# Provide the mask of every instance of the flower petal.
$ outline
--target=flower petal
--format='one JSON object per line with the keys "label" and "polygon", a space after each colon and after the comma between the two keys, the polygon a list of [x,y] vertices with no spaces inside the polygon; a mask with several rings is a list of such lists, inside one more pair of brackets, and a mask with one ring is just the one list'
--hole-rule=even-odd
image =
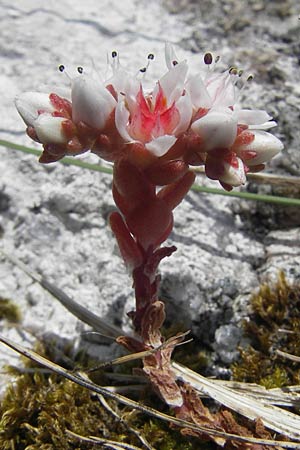
{"label": "flower petal", "polygon": [[127,130],[130,114],[127,108],[126,108],[124,100],[118,102],[115,112],[115,119],[116,127],[118,131],[122,137],[126,142],[133,142],[134,140],[129,134]]}
{"label": "flower petal", "polygon": [[174,61],[176,66],[176,63],[178,63],[178,59],[173,46],[168,42],[166,42],[165,47],[165,56],[166,64],[169,70],[171,70],[174,66]]}
{"label": "flower petal", "polygon": [[206,80],[205,85],[208,93],[212,101],[213,107],[228,107],[233,106],[236,102],[236,91],[235,86],[233,82],[232,77],[228,72],[224,72],[224,73],[213,75]]}
{"label": "flower petal", "polygon": [[48,114],[41,114],[35,122],[34,124],[34,128],[39,139],[41,143],[46,144],[66,144],[67,140],[66,136],[65,136],[61,125],[65,118],[58,117],[54,117]]}
{"label": "flower petal", "polygon": [[249,144],[243,145],[235,149],[238,156],[244,160],[247,166],[258,165],[266,162],[273,158],[277,154],[283,149],[283,145],[281,141],[273,135],[265,131],[260,130],[256,130],[251,133],[254,135],[254,140]]}
{"label": "flower petal", "polygon": [[255,125],[250,125],[247,127],[251,130],[268,130],[277,126],[277,122],[273,121],[269,121],[264,123]]}
{"label": "flower petal", "polygon": [[189,93],[191,98],[192,103],[195,109],[204,108],[209,108],[212,106],[212,102],[211,98],[208,93],[200,74],[198,74],[189,78],[186,85],[186,89]]}
{"label": "flower petal", "polygon": [[203,139],[203,147],[202,151],[207,151],[218,148],[230,148],[236,138],[237,130],[237,123],[231,111],[228,107],[223,109],[217,110],[212,109],[203,117],[197,120],[192,124],[191,129]]}
{"label": "flower petal", "polygon": [[272,119],[272,118],[266,111],[262,110],[256,110],[242,109],[234,108],[234,114],[236,117],[239,124],[253,125],[262,124]]}
{"label": "flower petal", "polygon": [[102,85],[90,77],[86,76],[79,76],[74,79],[72,83],[72,117],[74,122],[77,123],[81,121],[94,128],[101,130],[105,125],[106,121],[116,105],[116,101],[110,92]]}
{"label": "flower petal", "polygon": [[155,104],[156,97],[159,91],[159,85],[160,85],[166,98],[167,102],[167,106],[170,106],[173,102],[178,100],[183,93],[185,80],[187,75],[188,67],[186,61],[182,61],[182,62],[176,65],[171,69],[160,79],[155,88],[153,92],[153,103]]}
{"label": "flower petal", "polygon": [[173,146],[177,139],[175,136],[168,135],[164,135],[156,138],[149,142],[149,143],[145,144],[145,148],[151,152],[153,154],[158,157],[160,157],[167,153],[169,149]]}
{"label": "flower petal", "polygon": [[49,94],[42,93],[38,92],[26,92],[16,97],[15,102],[16,107],[18,111],[25,123],[29,126],[34,126],[34,122],[38,117],[40,111],[52,113],[55,110],[49,98]]}
{"label": "flower petal", "polygon": [[224,162],[224,173],[220,176],[219,181],[220,181],[228,185],[235,187],[245,184],[246,180],[244,165],[241,159],[239,158],[235,158],[235,164],[233,165],[227,162]]}
{"label": "flower petal", "polygon": [[179,114],[179,122],[178,124],[173,131],[173,135],[177,136],[187,130],[188,127],[190,123],[192,117],[193,107],[190,96],[186,91],[185,95],[180,97],[175,106]]}

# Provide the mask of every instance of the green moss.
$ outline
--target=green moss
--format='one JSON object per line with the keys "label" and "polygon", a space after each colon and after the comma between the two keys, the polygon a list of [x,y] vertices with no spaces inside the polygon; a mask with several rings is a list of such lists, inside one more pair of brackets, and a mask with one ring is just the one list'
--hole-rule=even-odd
{"label": "green moss", "polygon": [[[12,367],[9,371],[14,375],[14,382],[8,388],[0,404],[0,450],[74,450],[99,448],[99,446],[89,443],[80,442],[67,434],[67,429],[83,436],[92,435],[130,444],[141,447],[141,444],[135,435],[129,431],[127,427],[114,418],[100,403],[97,396],[80,386],[54,374],[45,372],[32,361],[24,358],[24,369],[20,370]],[[126,423],[139,431],[156,450],[202,450],[215,449],[217,445],[206,442],[202,443],[197,439],[183,436],[178,429],[171,429],[164,421],[154,420],[139,412],[133,412],[109,400],[109,404],[116,410]],[[70,368],[79,365],[83,366],[88,362],[89,366],[96,363],[87,360],[86,356],[81,354],[79,362],[70,360],[71,352],[69,348],[63,349],[59,357],[53,346],[39,342],[36,346],[35,351]],[[155,408],[159,402],[147,388],[141,395],[140,400]],[[98,380],[102,385],[105,379],[103,374],[97,374]],[[160,407],[166,408],[161,402]]]}
{"label": "green moss", "polygon": [[280,357],[275,353],[277,349],[300,357],[300,318],[299,314],[300,306],[300,284],[289,284],[283,273],[280,273],[275,284],[263,284],[257,293],[253,295],[251,301],[252,313],[248,321],[244,324],[245,332],[251,341],[251,346],[240,351],[241,356],[240,361],[232,366],[233,378],[238,381],[253,382],[263,385],[268,388],[285,386],[300,383],[300,365]]}
{"label": "green moss", "polygon": [[19,309],[18,306],[8,299],[0,298],[0,320],[5,319],[9,321],[10,322],[20,322],[21,318],[21,314]]}

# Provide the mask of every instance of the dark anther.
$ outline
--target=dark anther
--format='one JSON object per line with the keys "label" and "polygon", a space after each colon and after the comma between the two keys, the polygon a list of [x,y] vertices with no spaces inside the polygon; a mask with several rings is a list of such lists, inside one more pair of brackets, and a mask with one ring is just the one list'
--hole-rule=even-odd
{"label": "dark anther", "polygon": [[212,64],[213,60],[213,57],[211,53],[206,53],[204,56],[204,62],[207,66],[208,65]]}
{"label": "dark anther", "polygon": [[112,51],[112,58],[116,58],[117,56],[117,52],[116,51]]}
{"label": "dark anther", "polygon": [[229,69],[229,73],[233,75],[237,75],[238,73],[238,71],[236,67],[232,67]]}
{"label": "dark anther", "polygon": [[149,60],[154,60],[154,54],[152,53],[150,53],[147,58]]}
{"label": "dark anther", "polygon": [[77,68],[78,73],[82,74],[83,72],[83,67],[80,66],[78,67]]}
{"label": "dark anther", "polygon": [[174,60],[172,62],[173,66],[176,66],[178,63],[178,61]]}
{"label": "dark anther", "polygon": [[60,72],[63,72],[65,70],[65,66],[63,65],[59,65],[59,67],[58,68]]}
{"label": "dark anther", "polygon": [[147,69],[148,68],[144,67],[140,69],[140,71],[141,73],[145,73]]}
{"label": "dark anther", "polygon": [[252,74],[250,74],[247,79],[248,82],[252,81],[254,77]]}

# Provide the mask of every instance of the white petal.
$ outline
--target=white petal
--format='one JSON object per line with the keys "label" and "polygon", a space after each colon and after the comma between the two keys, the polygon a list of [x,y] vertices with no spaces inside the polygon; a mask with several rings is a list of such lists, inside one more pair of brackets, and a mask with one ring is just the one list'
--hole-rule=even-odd
{"label": "white petal", "polygon": [[269,121],[258,125],[250,125],[247,127],[251,130],[268,130],[277,126],[277,122],[273,121]]}
{"label": "white petal", "polygon": [[210,108],[212,105],[212,101],[208,93],[200,74],[197,74],[189,79],[186,85],[186,88],[189,93],[191,97],[191,100],[195,109],[204,108]]}
{"label": "white petal", "polygon": [[258,165],[267,162],[271,159],[283,149],[283,145],[281,141],[277,138],[271,134],[265,131],[260,130],[252,132],[255,136],[253,141],[249,144],[240,146],[239,148],[235,150],[238,155],[243,159],[243,153],[251,151],[258,153],[255,157],[251,159],[244,159],[247,166]]}
{"label": "white petal", "polygon": [[53,117],[48,114],[41,114],[35,122],[34,124],[34,128],[39,139],[43,144],[63,144],[67,142],[67,140],[63,132],[61,125],[65,119],[60,117]]}
{"label": "white petal", "polygon": [[237,158],[238,162],[238,168],[234,167],[228,163],[224,163],[224,170],[225,168],[224,174],[220,177],[220,181],[229,185],[235,187],[245,184],[246,180],[245,170],[244,169],[244,165],[241,159]]}
{"label": "white petal", "polygon": [[38,111],[42,110],[42,111],[51,113],[55,110],[49,98],[49,94],[42,93],[36,92],[26,92],[16,97],[15,102],[16,108],[26,124],[26,125],[33,126],[35,121],[39,115]]}
{"label": "white petal", "polygon": [[171,70],[174,66],[173,62],[175,61],[178,62],[178,59],[174,50],[174,47],[168,42],[166,42],[165,47],[165,56],[166,64],[169,70]]}
{"label": "white petal", "polygon": [[235,87],[231,75],[227,72],[219,74],[213,75],[206,80],[205,83],[206,88],[209,95],[212,100],[214,107],[226,107],[233,106],[236,102],[236,96]]}
{"label": "white petal", "polygon": [[124,84],[124,89],[120,95],[119,96],[120,99],[123,99],[125,94],[126,103],[128,108],[131,113],[134,113],[137,103],[137,96],[139,92],[141,85],[139,81],[135,79],[130,79],[132,80],[126,80],[126,84]]}
{"label": "white petal", "polygon": [[176,103],[176,107],[178,111],[180,116],[180,120],[178,124],[174,130],[173,131],[174,135],[177,136],[185,131],[188,127],[190,123],[192,117],[193,107],[190,96],[186,91],[185,95],[180,97],[178,101]]}
{"label": "white petal", "polygon": [[227,109],[211,110],[203,117],[197,120],[192,124],[191,129],[202,137],[203,141],[203,150],[207,151],[218,148],[229,148],[234,143],[237,132],[237,123],[230,109],[226,108]]}
{"label": "white petal", "polygon": [[[181,62],[168,71],[159,81],[161,87],[167,100],[167,105],[170,106],[175,101],[177,101],[182,94],[184,89],[184,85],[188,69],[188,64],[184,61]],[[157,84],[153,92],[153,100],[154,102],[159,89]]]}
{"label": "white petal", "polygon": [[125,105],[125,101],[119,101],[116,108],[115,113],[115,119],[116,127],[118,131],[122,137],[126,142],[132,142],[133,140],[131,136],[129,134],[127,130],[130,114],[128,110]]}
{"label": "white petal", "polygon": [[105,125],[106,121],[116,105],[116,100],[105,87],[90,77],[84,75],[75,78],[72,82],[72,118],[75,123],[82,121],[94,128],[101,130]]}
{"label": "white petal", "polygon": [[145,145],[146,149],[148,150],[155,155],[155,156],[160,157],[167,153],[168,150],[173,146],[177,139],[175,136],[168,135],[164,135],[154,139]]}
{"label": "white petal", "polygon": [[235,115],[239,124],[254,125],[263,124],[266,122],[270,121],[272,118],[266,111],[262,110],[255,110],[239,109],[235,109],[234,112]]}

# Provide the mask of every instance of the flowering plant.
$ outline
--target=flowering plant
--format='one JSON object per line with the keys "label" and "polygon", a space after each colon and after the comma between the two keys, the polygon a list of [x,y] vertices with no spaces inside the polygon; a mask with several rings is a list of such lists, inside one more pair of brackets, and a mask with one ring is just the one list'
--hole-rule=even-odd
{"label": "flowering plant", "polygon": [[[159,276],[157,272],[160,261],[174,252],[177,248],[161,246],[173,228],[173,211],[183,199],[193,183],[195,177],[189,166],[204,166],[207,177],[219,181],[226,191],[245,183],[247,171],[261,171],[266,163],[283,148],[281,141],[267,131],[276,124],[265,111],[243,109],[238,105],[239,83],[242,73],[234,67],[220,74],[214,70],[218,58],[214,59],[211,53],[204,54],[202,71],[189,76],[187,62],[178,60],[172,47],[166,44],[166,60],[167,70],[150,91],[146,88],[144,80],[134,77],[121,66],[116,52],[112,53],[110,65],[112,70],[112,77],[102,83],[78,69],[79,74],[71,82],[70,90],[62,94],[33,92],[22,93],[16,100],[16,106],[27,126],[27,132],[30,137],[43,145],[44,150],[40,158],[40,163],[50,163],[69,155],[79,155],[89,150],[105,160],[113,163],[113,196],[119,211],[111,213],[110,225],[117,240],[122,257],[132,276],[136,300],[135,310],[129,313],[135,330],[135,337],[121,336],[116,340],[131,351],[154,350],[143,358],[143,370],[160,396],[173,408],[177,417],[201,423],[200,411],[211,421],[200,400],[189,386],[176,382],[171,363],[171,355],[175,346],[183,339],[181,335],[164,342],[160,330],[165,318],[164,305],[158,298]],[[151,53],[148,57],[149,63],[154,57]]]}

